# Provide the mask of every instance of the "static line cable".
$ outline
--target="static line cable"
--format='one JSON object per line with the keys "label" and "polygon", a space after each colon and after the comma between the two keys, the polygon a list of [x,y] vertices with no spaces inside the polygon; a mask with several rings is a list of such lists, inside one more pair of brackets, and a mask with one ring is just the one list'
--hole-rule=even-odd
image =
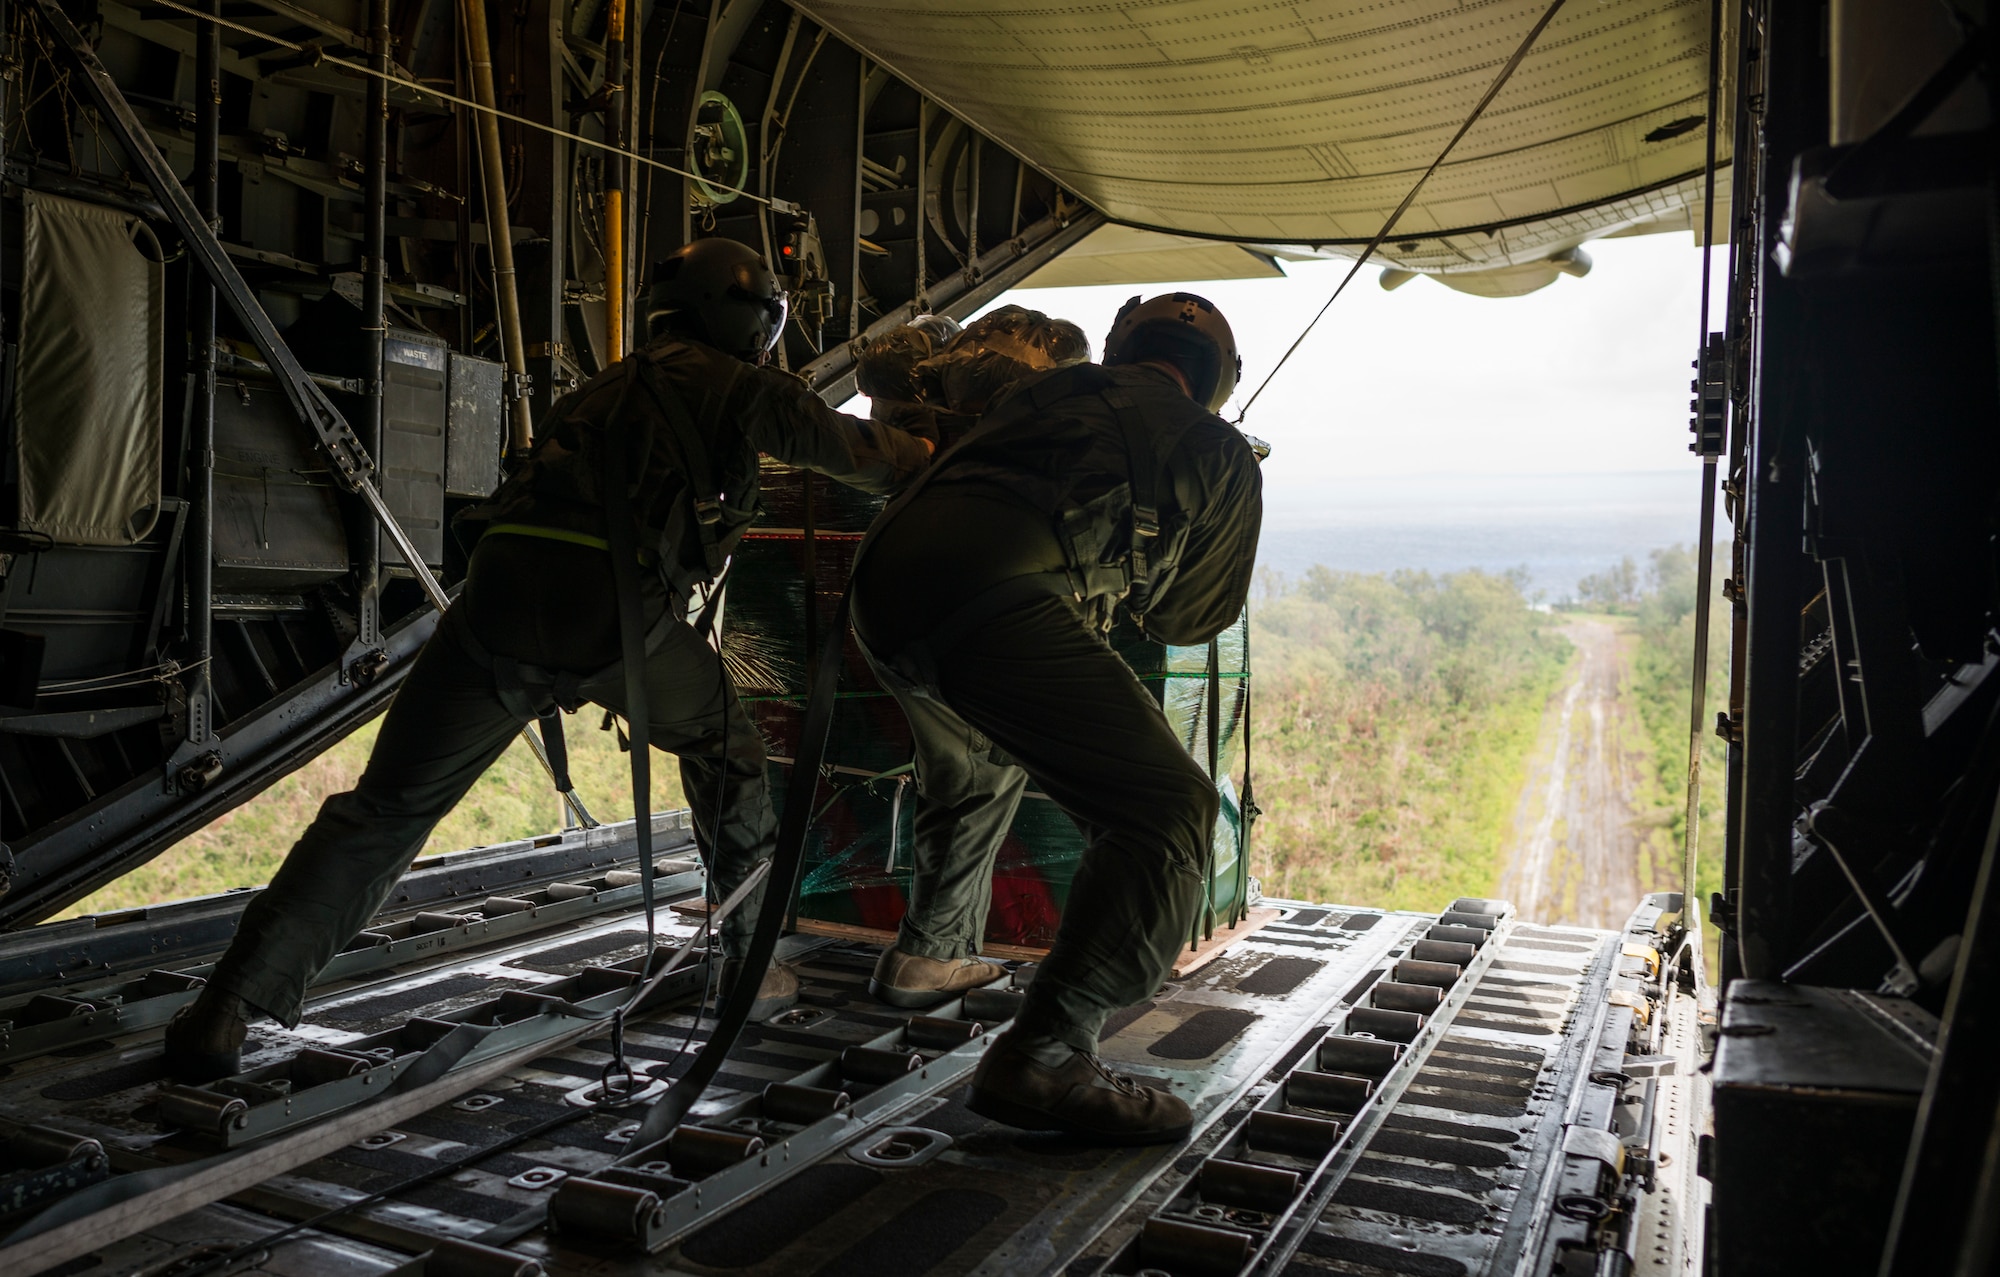
{"label": "static line cable", "polygon": [[1357,258],[1334,292],[1251,395],[1239,412],[1236,422],[1239,426],[1250,408],[1309,335],[1323,316],[1390,234],[1431,177],[1479,119],[1511,77],[1533,45],[1566,1],[1553,0],[1502,68],[1498,76],[1448,143],[1420,176],[1401,202]]}
{"label": "static line cable", "polygon": [[769,206],[775,212],[795,215],[802,211],[798,205],[778,198],[763,196],[642,155],[635,149],[628,149],[495,108],[392,73],[380,72],[366,65],[326,53],[321,45],[293,43],[274,34],[205,13],[173,0],[147,0],[150,4],[205,22],[209,22],[307,56],[314,60],[309,65],[329,65],[359,76],[384,79],[414,92],[554,136],[621,156],[646,166],[706,184],[711,188]]}
{"label": "static line cable", "polygon": [[[1696,375],[1696,447],[1701,453],[1700,520],[1690,698],[1690,740],[1687,766],[1682,920],[1684,932],[1698,936],[1700,923],[1697,886],[1700,813],[1701,760],[1704,749],[1716,493],[1715,489],[1718,454],[1707,447],[1711,280],[1717,158],[1716,112],[1718,107],[1722,0],[1712,0],[1709,47],[1703,238]],[[1726,398],[1718,410],[1726,410]]]}

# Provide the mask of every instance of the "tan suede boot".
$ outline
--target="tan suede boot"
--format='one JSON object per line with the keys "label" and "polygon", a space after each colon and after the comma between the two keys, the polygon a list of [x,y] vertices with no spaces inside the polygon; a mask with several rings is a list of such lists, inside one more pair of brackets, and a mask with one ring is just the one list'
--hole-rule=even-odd
{"label": "tan suede boot", "polygon": [[1110,1071],[1096,1055],[1072,1050],[1064,1064],[1051,1065],[1035,1057],[1051,1055],[1046,1040],[1035,1054],[1012,1032],[1002,1035],[975,1070],[968,1106],[974,1113],[1023,1130],[1061,1132],[1098,1143],[1128,1145],[1175,1143],[1188,1136],[1192,1121],[1190,1108],[1178,1097]]}
{"label": "tan suede boot", "polygon": [[[773,960],[762,975],[748,1019],[760,1021],[789,1008],[799,1001],[800,983],[796,974],[784,963]],[[725,1000],[743,971],[740,960],[728,959],[723,964],[716,1000],[718,1008]]]}
{"label": "tan suede boot", "polygon": [[892,946],[881,954],[869,985],[870,995],[889,1005],[907,1009],[917,1009],[932,1006],[975,988],[991,984],[1007,976],[1007,970],[999,964],[974,957],[940,960],[908,954]]}

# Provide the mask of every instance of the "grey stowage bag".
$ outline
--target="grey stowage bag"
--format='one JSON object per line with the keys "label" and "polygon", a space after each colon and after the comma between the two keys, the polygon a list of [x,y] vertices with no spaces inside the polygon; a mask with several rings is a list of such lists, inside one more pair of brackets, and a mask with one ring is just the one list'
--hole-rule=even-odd
{"label": "grey stowage bag", "polygon": [[69,545],[129,545],[144,539],[156,521],[160,505],[164,270],[155,238],[138,216],[27,191],[23,197],[25,212],[22,299],[14,413],[19,480],[19,526]]}

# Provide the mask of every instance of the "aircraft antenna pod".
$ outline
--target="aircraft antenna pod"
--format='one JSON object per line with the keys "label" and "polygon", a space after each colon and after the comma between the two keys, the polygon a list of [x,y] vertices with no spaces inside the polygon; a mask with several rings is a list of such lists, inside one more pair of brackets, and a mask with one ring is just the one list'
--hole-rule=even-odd
{"label": "aircraft antenna pod", "polygon": [[724,205],[736,200],[748,177],[749,144],[743,120],[736,106],[723,93],[705,90],[697,102],[688,143],[690,166],[698,176],[691,177],[691,202],[697,210]]}

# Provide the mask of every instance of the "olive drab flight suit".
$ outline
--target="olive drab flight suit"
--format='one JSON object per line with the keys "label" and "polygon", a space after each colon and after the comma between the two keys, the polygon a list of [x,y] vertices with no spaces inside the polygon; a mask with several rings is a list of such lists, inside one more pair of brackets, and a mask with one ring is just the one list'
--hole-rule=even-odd
{"label": "olive drab flight suit", "polygon": [[1204,890],[1200,872],[1218,815],[1215,787],[1172,730],[1158,704],[1102,637],[1119,602],[1156,641],[1202,644],[1238,619],[1248,595],[1262,511],[1257,460],[1243,435],[1194,403],[1165,372],[1142,365],[1107,368],[1085,363],[1025,381],[876,522],[856,559],[853,602],[857,633],[878,673],[904,706],[913,732],[921,796],[912,902],[896,947],[925,958],[956,959],[979,952],[990,893],[991,866],[1029,778],[1079,824],[1087,841],[1052,952],[1038,970],[1018,1024],[1092,1053],[1106,1016],[1155,992],[1188,934]]}
{"label": "olive drab flight suit", "polygon": [[[717,890],[726,895],[771,851],[776,829],[768,797],[763,744],[724,673],[719,655],[686,623],[690,588],[711,581],[759,507],[758,453],[813,469],[872,492],[893,492],[928,462],[926,449],[906,434],[833,412],[801,380],[775,369],[753,367],[699,342],[664,337],[563,399],[540,428],[533,459],[478,512],[487,526],[472,555],[465,587],[395,696],[366,769],[353,791],[328,798],[271,883],[246,910],[237,936],[211,982],[289,1026],[298,1023],[306,987],[330,958],[376,913],[433,828],[507,747],[526,719],[553,700],[625,710],[617,608],[600,494],[606,418],[622,412],[631,455],[624,460],[642,562],[648,646],[645,675],[652,743],[681,757],[684,790]],[[723,953],[738,958],[746,950],[758,907],[753,899],[724,922]]]}

